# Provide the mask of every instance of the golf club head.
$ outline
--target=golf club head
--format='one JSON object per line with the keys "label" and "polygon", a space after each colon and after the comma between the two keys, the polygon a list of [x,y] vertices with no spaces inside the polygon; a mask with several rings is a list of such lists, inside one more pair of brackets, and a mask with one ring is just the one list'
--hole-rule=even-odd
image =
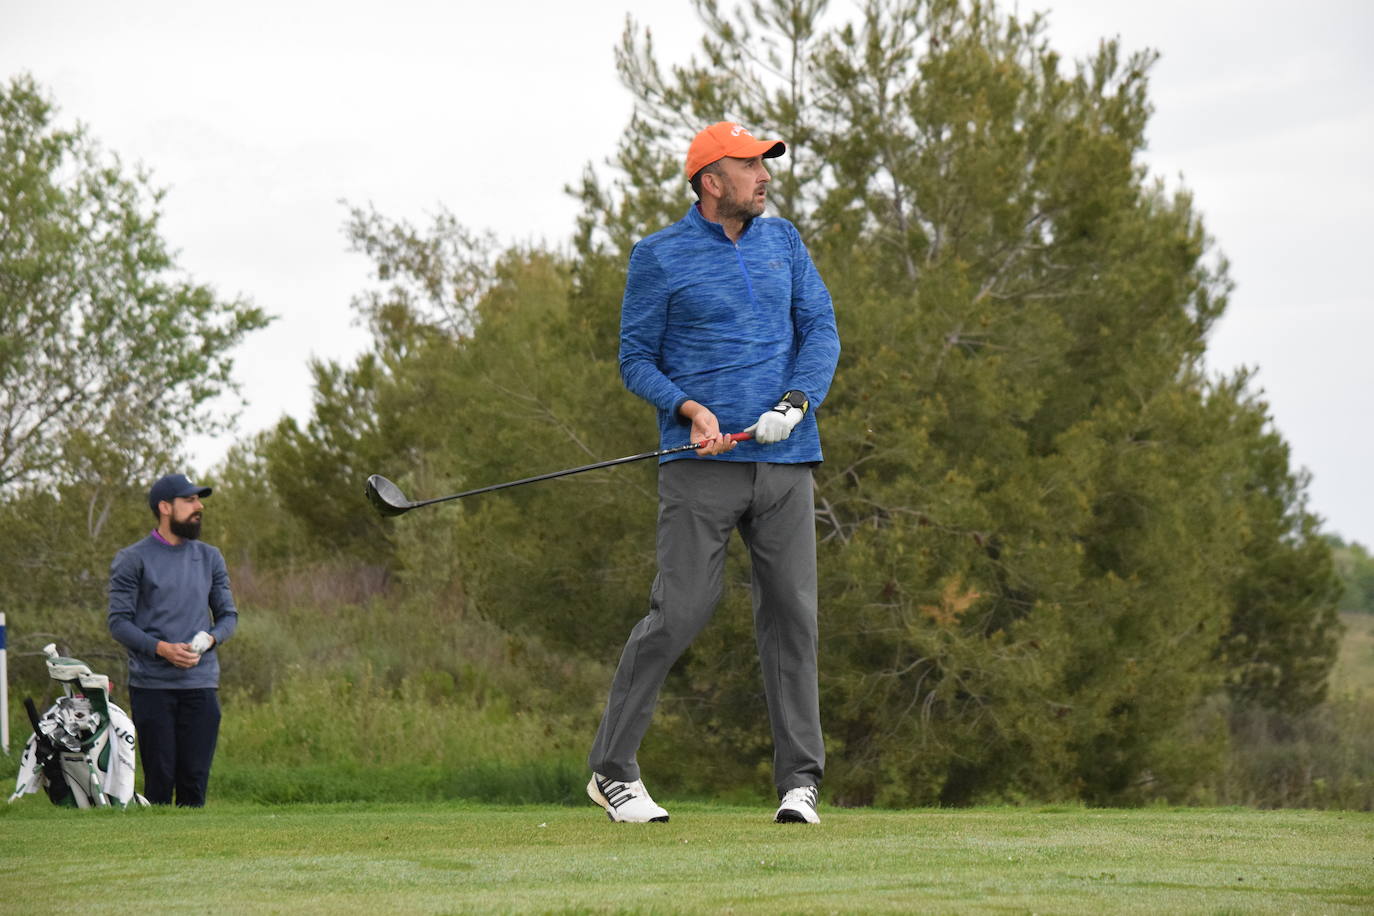
{"label": "golf club head", "polygon": [[365,493],[368,500],[380,514],[386,517],[398,516],[413,508],[398,486],[383,476],[373,474],[366,480]]}

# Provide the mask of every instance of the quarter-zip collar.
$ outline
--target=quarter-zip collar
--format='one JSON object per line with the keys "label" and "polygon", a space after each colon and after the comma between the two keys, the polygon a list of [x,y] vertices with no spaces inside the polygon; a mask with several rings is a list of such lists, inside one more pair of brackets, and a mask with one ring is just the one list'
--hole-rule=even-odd
{"label": "quarter-zip collar", "polygon": [[752,217],[744,223],[740,236],[739,241],[732,240],[726,233],[722,224],[710,220],[701,213],[700,201],[692,204],[687,217],[696,226],[706,231],[711,232],[733,245],[738,245],[749,233],[758,218]]}

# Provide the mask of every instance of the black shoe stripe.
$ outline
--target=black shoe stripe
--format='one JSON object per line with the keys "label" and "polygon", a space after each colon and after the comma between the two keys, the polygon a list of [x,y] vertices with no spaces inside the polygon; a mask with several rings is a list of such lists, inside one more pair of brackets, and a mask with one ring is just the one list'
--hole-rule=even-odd
{"label": "black shoe stripe", "polygon": [[598,789],[612,807],[617,808],[634,798],[635,794],[631,792],[627,784],[614,780],[597,776],[596,781]]}

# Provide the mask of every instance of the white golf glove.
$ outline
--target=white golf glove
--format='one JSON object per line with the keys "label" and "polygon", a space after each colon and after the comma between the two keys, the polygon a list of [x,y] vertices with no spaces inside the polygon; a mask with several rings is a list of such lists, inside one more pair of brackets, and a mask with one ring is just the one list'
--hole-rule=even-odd
{"label": "white golf glove", "polygon": [[193,638],[190,644],[191,650],[197,654],[202,654],[210,648],[212,644],[212,638],[208,632],[204,631],[199,631]]}
{"label": "white golf glove", "polygon": [[755,441],[765,445],[783,441],[788,438],[791,432],[804,417],[809,408],[809,402],[804,393],[797,390],[788,390],[773,408],[761,415],[758,421],[743,432],[752,434]]}

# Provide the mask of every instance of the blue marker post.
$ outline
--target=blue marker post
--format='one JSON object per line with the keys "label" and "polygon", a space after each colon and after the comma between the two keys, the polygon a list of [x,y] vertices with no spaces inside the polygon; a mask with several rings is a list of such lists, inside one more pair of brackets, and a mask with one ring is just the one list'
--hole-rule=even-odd
{"label": "blue marker post", "polygon": [[9,736],[8,690],[7,669],[6,632],[5,614],[0,611],[0,748],[8,755],[10,745]]}

